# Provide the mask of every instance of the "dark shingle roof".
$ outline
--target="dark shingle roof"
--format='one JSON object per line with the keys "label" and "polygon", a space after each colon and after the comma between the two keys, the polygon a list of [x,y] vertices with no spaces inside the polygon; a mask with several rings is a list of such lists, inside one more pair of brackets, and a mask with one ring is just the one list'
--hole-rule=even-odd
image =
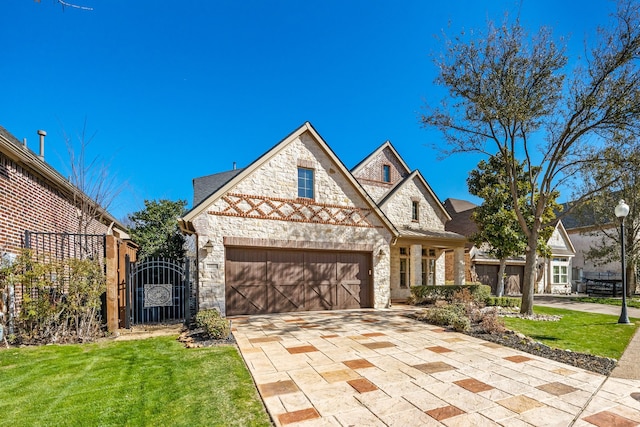
{"label": "dark shingle roof", "polygon": [[193,187],[194,191],[193,206],[195,207],[211,195],[244,170],[244,168],[233,170],[196,178],[193,179]]}
{"label": "dark shingle roof", "polygon": [[448,198],[444,203],[445,208],[452,219],[445,224],[445,230],[457,233],[469,237],[478,231],[477,225],[471,218],[472,213],[477,206],[471,202],[463,200]]}
{"label": "dark shingle roof", "polygon": [[444,203],[448,213],[451,215],[454,213],[460,213],[476,208],[478,205],[468,201],[459,199],[448,198]]}

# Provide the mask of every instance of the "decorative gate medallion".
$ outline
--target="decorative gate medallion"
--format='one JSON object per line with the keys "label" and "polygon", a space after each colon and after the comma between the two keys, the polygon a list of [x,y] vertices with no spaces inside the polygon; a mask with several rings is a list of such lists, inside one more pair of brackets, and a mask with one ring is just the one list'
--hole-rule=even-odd
{"label": "decorative gate medallion", "polygon": [[144,284],[144,307],[170,306],[173,305],[172,290],[173,284]]}

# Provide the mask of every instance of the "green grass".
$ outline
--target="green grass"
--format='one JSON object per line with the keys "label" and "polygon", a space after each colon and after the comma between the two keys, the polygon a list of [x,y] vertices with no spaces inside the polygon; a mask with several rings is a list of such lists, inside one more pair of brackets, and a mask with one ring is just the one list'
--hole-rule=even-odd
{"label": "green grass", "polygon": [[631,319],[633,325],[617,325],[618,316],[583,312],[539,306],[534,306],[534,312],[540,314],[559,315],[564,317],[559,321],[537,321],[514,318],[504,318],[506,326],[510,329],[514,330],[552,347],[600,356],[619,359],[632,337],[638,325],[638,319]]}
{"label": "green grass", "polygon": [[173,336],[134,341],[106,342],[81,345],[48,346],[0,350],[0,424],[15,426],[212,426],[271,426],[270,422],[250,376],[236,348],[227,346],[193,349],[185,349]]}
{"label": "green grass", "polygon": [[[594,303],[610,305],[622,306],[622,298],[614,298],[592,297],[576,297],[571,299],[578,302]],[[640,298],[627,298],[627,306],[629,307],[640,308]]]}

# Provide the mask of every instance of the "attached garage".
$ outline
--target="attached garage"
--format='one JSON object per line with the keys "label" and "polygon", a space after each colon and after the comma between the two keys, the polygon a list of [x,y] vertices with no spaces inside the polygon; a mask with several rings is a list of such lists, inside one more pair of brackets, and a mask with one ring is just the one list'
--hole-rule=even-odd
{"label": "attached garage", "polygon": [[[506,276],[504,285],[505,285],[504,293],[507,295],[520,294],[523,285],[524,277],[524,266],[520,265],[507,265],[505,271]],[[491,264],[475,264],[475,270],[479,280],[483,284],[491,286],[491,291],[495,296],[497,287],[497,277],[499,269],[499,265]]]}
{"label": "attached garage", "polygon": [[227,315],[236,315],[304,311],[367,308],[373,306],[371,252],[347,252],[312,250],[234,247],[226,246],[225,251],[225,298]]}

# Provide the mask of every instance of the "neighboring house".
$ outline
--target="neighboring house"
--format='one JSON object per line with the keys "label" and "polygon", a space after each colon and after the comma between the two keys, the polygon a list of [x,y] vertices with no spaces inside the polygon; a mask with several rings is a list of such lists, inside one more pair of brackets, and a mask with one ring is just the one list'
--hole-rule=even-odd
{"label": "neighboring house", "polygon": [[444,231],[444,223],[450,218],[419,172],[410,170],[389,143],[384,144],[349,171],[310,124],[305,123],[247,167],[194,179],[194,206],[180,221],[181,230],[190,235],[188,254],[198,260],[198,299],[200,308],[217,308],[225,315],[370,307],[378,308],[389,307],[392,299],[403,299],[409,296],[409,286],[425,283],[444,284],[444,250],[455,250],[459,257],[457,283],[463,282],[464,237]]}
{"label": "neighboring house", "polygon": [[[576,252],[571,239],[564,227],[562,221],[558,221],[552,234],[547,243],[551,250],[551,257],[539,260],[538,265],[537,284],[534,292],[543,293],[570,293],[575,290],[572,286],[571,265]],[[466,274],[473,280],[479,281],[492,287],[492,292],[495,293],[497,285],[497,276],[499,269],[499,260],[489,255],[486,247],[478,247],[469,241],[467,245],[468,263],[468,270]],[[453,220],[446,224],[446,229],[469,237],[477,232],[477,224],[470,218],[477,205],[467,201],[455,199],[446,199],[444,205]],[[524,269],[525,259],[523,255],[507,258],[506,267],[505,294],[520,294],[524,281]]]}
{"label": "neighboring house", "polygon": [[[576,254],[572,263],[575,286],[579,292],[583,292],[582,283],[583,279],[619,280],[621,276],[621,262],[595,263],[594,260],[587,259],[587,253],[604,239],[608,239],[602,230],[603,228],[615,233],[619,233],[619,223],[615,222],[611,222],[603,225],[597,224],[595,218],[585,215],[578,215],[570,212],[563,220],[568,233],[576,249]],[[568,209],[568,205],[565,205],[565,209]]]}
{"label": "neighboring house", "polygon": [[[0,218],[0,252],[4,258],[13,258],[24,245],[25,231],[55,233],[78,233],[79,226],[78,209],[75,202],[80,191],[44,160],[44,131],[38,131],[40,138],[40,152],[38,156],[28,148],[25,139],[22,143],[0,125],[0,204],[2,211]],[[101,234],[115,234],[126,239],[125,227],[106,211],[102,211],[101,216],[89,224],[90,233]]]}
{"label": "neighboring house", "polygon": [[[105,257],[108,290],[106,298],[108,317],[107,322],[110,330],[117,329],[118,311],[118,286],[124,287],[124,265],[117,266],[124,261],[125,250],[135,257],[135,245],[130,242],[124,226],[103,208],[92,210],[97,216],[86,223],[88,232],[97,236],[76,235],[80,230],[79,197],[89,198],[44,160],[44,131],[38,131],[40,138],[39,156],[27,148],[26,139],[21,142],[0,125],[0,252],[3,262],[12,262],[25,245],[26,231],[30,231],[30,247],[40,255],[53,258],[64,258],[88,255],[93,256],[97,250]],[[22,296],[21,286],[16,286],[15,291],[9,293],[10,317],[19,312]],[[109,235],[105,239],[97,235]],[[5,314],[0,309],[0,317]],[[119,306],[124,307],[124,301]]]}

